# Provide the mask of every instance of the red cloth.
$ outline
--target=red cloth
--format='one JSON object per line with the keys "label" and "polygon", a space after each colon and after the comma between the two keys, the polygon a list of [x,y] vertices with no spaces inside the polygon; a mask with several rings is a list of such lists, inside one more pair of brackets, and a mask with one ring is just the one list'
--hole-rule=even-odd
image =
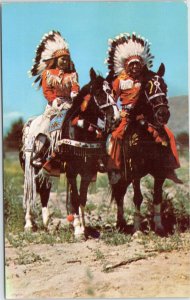
{"label": "red cloth", "polygon": [[[121,105],[134,104],[137,102],[139,96],[141,85],[140,81],[136,80],[135,80],[128,75],[127,75],[125,71],[124,71],[113,81],[112,85],[115,97],[115,99],[116,103],[119,97],[121,101]],[[120,123],[118,127],[112,132],[112,137],[110,142],[112,143],[111,153],[110,153],[107,166],[108,170],[115,169],[120,169],[121,165],[121,144],[127,123],[128,123],[128,116],[122,118]]]}
{"label": "red cloth", "polygon": [[53,69],[45,70],[42,74],[42,85],[43,93],[48,102],[52,102],[55,98],[60,97],[69,99],[70,97],[71,92],[77,92],[77,94],[79,90],[78,77],[76,72],[69,73],[65,73],[62,71],[56,68],[57,69]]}
{"label": "red cloth", "polygon": [[181,167],[180,166],[179,158],[177,150],[176,143],[174,135],[170,129],[165,125],[164,127],[167,134],[169,138],[170,142],[171,149],[174,156],[176,160],[177,166],[178,164],[177,168]]}
{"label": "red cloth", "polygon": [[112,132],[112,136],[110,142],[112,144],[111,151],[110,156],[109,154],[108,162],[107,166],[108,170],[117,169],[119,170],[121,166],[121,145],[126,126],[128,122],[128,120],[127,116],[122,118],[120,123],[118,127]]}

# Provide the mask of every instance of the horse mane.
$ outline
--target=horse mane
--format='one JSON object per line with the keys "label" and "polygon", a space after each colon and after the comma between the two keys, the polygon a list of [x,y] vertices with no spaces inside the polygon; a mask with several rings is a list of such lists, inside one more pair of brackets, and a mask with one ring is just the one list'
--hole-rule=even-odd
{"label": "horse mane", "polygon": [[151,70],[147,70],[149,69],[146,67],[145,67],[141,76],[142,76],[141,81],[141,85],[142,83],[140,94],[137,102],[134,108],[133,113],[132,119],[135,119],[137,115],[143,114],[145,113],[149,113],[149,108],[147,104],[146,105],[144,90],[145,92],[145,87],[147,83],[147,82],[157,73]]}
{"label": "horse mane", "polygon": [[[78,113],[81,105],[86,95],[91,93],[91,88],[93,88],[93,85],[91,85],[92,81],[82,87],[78,94],[74,99],[71,107],[68,111],[65,117],[64,123],[65,122],[66,122],[70,120],[70,119],[75,117]],[[101,84],[104,79],[102,75],[100,74],[98,74],[95,81],[94,80],[96,86],[98,86],[100,82],[101,82]]]}
{"label": "horse mane", "polygon": [[86,85],[82,87],[78,94],[74,99],[71,107],[67,112],[65,118],[64,123],[70,120],[70,119],[75,117],[78,113],[81,105],[83,101],[85,96],[90,93],[90,86],[91,85],[87,84]]}

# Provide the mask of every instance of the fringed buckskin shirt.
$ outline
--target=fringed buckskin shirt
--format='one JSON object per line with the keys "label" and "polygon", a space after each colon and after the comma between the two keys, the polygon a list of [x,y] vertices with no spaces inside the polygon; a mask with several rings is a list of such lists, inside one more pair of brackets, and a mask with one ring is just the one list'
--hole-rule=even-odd
{"label": "fringed buckskin shirt", "polygon": [[113,89],[115,96],[115,101],[117,101],[119,97],[121,101],[121,105],[135,104],[137,101],[139,96],[141,85],[140,81],[132,79],[129,75],[128,76],[124,70],[113,82],[112,87],[113,85]]}
{"label": "fringed buckskin shirt", "polygon": [[54,102],[52,101],[58,97],[59,97],[67,99],[71,98],[71,92],[76,92],[77,94],[79,90],[78,77],[78,76],[76,72],[69,73],[65,73],[62,71],[56,68],[57,69],[53,69],[45,70],[42,74],[42,85],[43,93],[45,97],[48,101],[49,103]]}

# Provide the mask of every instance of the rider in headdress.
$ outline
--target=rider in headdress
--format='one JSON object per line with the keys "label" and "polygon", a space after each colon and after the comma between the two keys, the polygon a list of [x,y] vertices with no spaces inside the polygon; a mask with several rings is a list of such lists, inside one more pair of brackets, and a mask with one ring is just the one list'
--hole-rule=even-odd
{"label": "rider in headdress", "polygon": [[31,75],[36,77],[34,83],[39,82],[39,88],[42,87],[44,95],[48,102],[48,106],[52,106],[56,109],[62,104],[66,109],[71,106],[72,100],[77,94],[79,90],[78,77],[73,63],[70,56],[69,47],[65,40],[58,31],[52,31],[44,35],[36,51],[36,56],[34,60],[34,64],[31,69],[30,74]]}
{"label": "rider in headdress", "polygon": [[[110,142],[111,144],[111,150],[107,167],[111,174],[110,179],[111,183],[115,183],[120,179],[121,155],[122,140],[126,129],[126,127],[130,120],[131,113],[139,97],[143,79],[148,69],[152,67],[153,57],[150,52],[150,43],[142,37],[134,33],[131,35],[126,33],[116,36],[113,40],[109,39],[108,57],[106,60],[110,74],[113,79],[112,83],[115,100],[117,102],[119,98],[121,102],[121,122],[117,128],[112,133]],[[173,133],[167,128],[167,133],[170,139],[173,152],[176,158],[176,167],[179,167],[179,162]]]}
{"label": "rider in headdress", "polygon": [[[73,98],[79,93],[78,75],[76,72],[74,64],[71,59],[68,44],[58,31],[52,31],[44,35],[36,51],[36,56],[34,60],[34,64],[31,69],[29,74],[36,77],[34,84],[39,82],[39,88],[43,87],[42,88],[44,96],[48,102],[43,115],[46,119],[50,119],[51,116],[63,109],[66,110],[70,108],[72,104]],[[50,122],[46,122],[46,129],[44,130],[48,131],[49,123]]]}

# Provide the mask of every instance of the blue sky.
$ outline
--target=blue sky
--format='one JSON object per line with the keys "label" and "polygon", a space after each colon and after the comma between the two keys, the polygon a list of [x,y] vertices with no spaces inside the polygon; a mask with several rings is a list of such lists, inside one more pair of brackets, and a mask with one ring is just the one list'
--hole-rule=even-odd
{"label": "blue sky", "polygon": [[36,47],[39,43],[43,35],[53,29],[60,31],[69,44],[71,55],[78,73],[80,85],[82,86],[89,81],[89,71],[92,66],[103,75],[106,75],[107,68],[104,62],[108,46],[107,41],[122,32],[135,32],[146,38],[152,43],[151,48],[151,52],[155,57],[152,69],[156,71],[162,61],[166,67],[165,79],[169,90],[169,96],[188,95],[188,52],[187,23],[188,12],[186,4],[182,1],[170,2],[154,1],[142,2],[131,1],[127,2],[68,2],[10,3],[2,4],[2,72],[3,94],[3,125],[6,130],[11,122],[19,117],[26,119],[31,116],[37,115],[43,112],[46,103],[41,90],[37,91],[32,85],[33,79],[28,77],[27,72],[32,67]]}

